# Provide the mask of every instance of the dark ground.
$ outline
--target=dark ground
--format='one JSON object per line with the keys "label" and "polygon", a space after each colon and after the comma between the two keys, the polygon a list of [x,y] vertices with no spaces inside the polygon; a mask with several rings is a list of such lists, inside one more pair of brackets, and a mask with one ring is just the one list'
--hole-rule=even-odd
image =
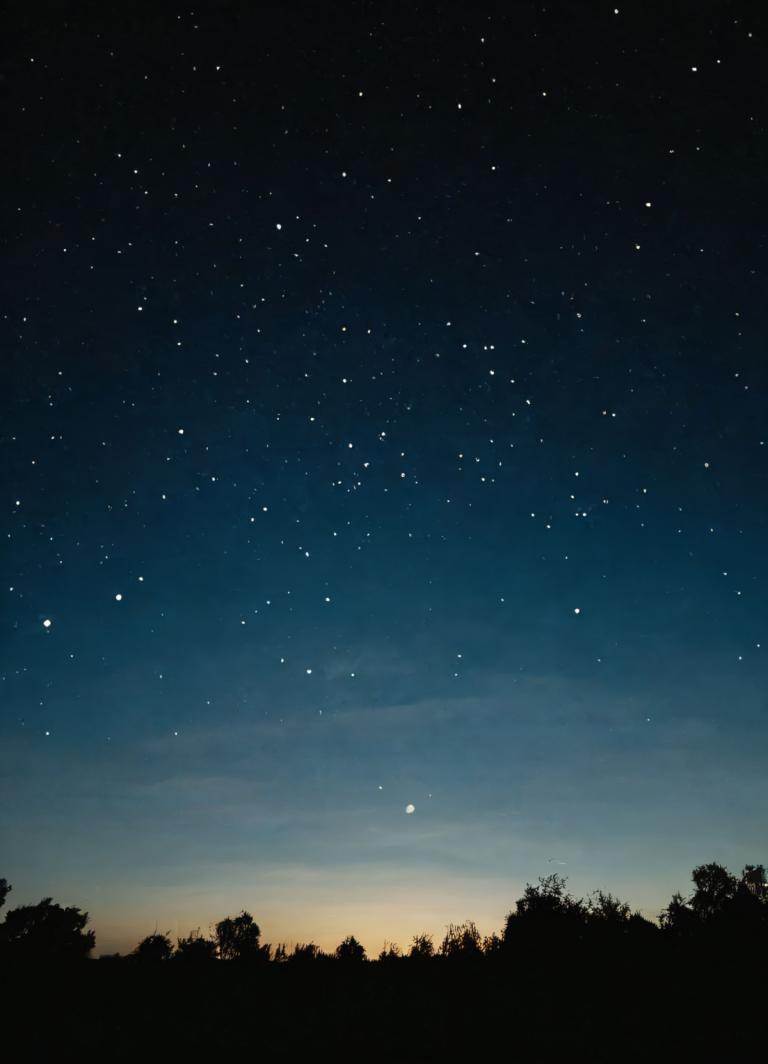
{"label": "dark ground", "polygon": [[521,964],[441,962],[274,964],[250,970],[231,963],[185,969],[173,964],[145,967],[123,963],[87,962],[74,969],[47,968],[13,972],[3,991],[6,1036],[26,1048],[23,1059],[98,1058],[117,1062],[161,1055],[175,1059],[238,1055],[273,1061],[316,1058],[409,1061],[500,1058],[530,1061],[581,1058],[591,1061],[648,1060],[673,1054],[678,1061],[751,1057],[765,1038],[765,981],[757,958],[710,956],[611,960],[610,956],[588,960],[555,956],[521,959]]}

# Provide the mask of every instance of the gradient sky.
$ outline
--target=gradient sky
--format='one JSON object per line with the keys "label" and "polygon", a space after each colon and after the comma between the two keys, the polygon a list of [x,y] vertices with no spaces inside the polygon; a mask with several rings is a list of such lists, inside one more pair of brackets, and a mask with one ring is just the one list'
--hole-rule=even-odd
{"label": "gradient sky", "polygon": [[46,18],[12,3],[0,48],[6,133],[1,320],[0,850],[14,905],[48,896],[89,910],[99,952],[128,949],[156,927],[180,935],[247,907],[270,942],[312,939],[327,948],[352,932],[370,949],[472,917],[484,932],[499,928],[527,881],[558,870],[578,895],[602,886],[654,917],[701,861],[764,862],[768,756],[766,237],[765,19],[749,4],[553,4],[393,5],[362,2],[330,13],[313,5],[216,4],[197,14],[170,4],[147,16],[82,5]]}

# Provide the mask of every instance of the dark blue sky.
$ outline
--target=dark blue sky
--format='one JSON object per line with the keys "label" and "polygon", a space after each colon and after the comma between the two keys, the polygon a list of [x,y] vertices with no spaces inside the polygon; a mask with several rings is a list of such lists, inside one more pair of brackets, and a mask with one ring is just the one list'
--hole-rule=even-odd
{"label": "dark blue sky", "polygon": [[88,6],[44,20],[15,5],[1,46],[7,134],[2,302],[2,598],[0,602],[0,841],[16,904],[46,895],[90,910],[99,950],[127,948],[156,925],[181,933],[246,906],[270,940],[311,938],[327,946],[354,932],[371,948],[469,917],[497,929],[525,883],[557,869],[577,894],[603,886],[654,916],[702,860],[737,865],[764,858],[766,797],[766,604],[765,117],[760,91],[767,29],[752,5],[589,5],[385,5],[361,3],[332,17],[311,5],[232,5],[116,16]]}

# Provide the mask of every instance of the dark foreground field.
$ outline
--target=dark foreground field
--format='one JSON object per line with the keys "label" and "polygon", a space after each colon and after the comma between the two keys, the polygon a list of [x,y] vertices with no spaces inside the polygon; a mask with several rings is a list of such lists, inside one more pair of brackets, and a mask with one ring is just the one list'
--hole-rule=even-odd
{"label": "dark foreground field", "polygon": [[51,967],[5,971],[3,1005],[6,1048],[17,1043],[23,1050],[4,1059],[97,1059],[119,1061],[142,1059],[200,1059],[307,1060],[330,1054],[330,1059],[411,1061],[504,1059],[527,1061],[582,1058],[591,1061],[647,1060],[673,1054],[677,1060],[752,1059],[766,1039],[766,983],[763,959],[730,952],[681,958],[665,948],[643,958],[537,956],[508,961],[365,962],[349,965],[323,961],[304,966],[271,964],[252,969],[226,963],[190,969],[172,965],[149,967],[91,961],[64,970]]}

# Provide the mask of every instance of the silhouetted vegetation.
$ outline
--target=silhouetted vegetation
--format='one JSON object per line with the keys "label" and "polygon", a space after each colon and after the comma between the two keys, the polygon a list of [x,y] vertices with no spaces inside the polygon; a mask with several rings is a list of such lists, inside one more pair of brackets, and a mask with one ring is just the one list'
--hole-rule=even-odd
{"label": "silhouetted vegetation", "polygon": [[349,936],[341,942],[335,951],[335,956],[337,960],[344,962],[361,962],[366,960],[366,952],[364,948],[353,936]]}
{"label": "silhouetted vegetation", "polygon": [[28,905],[9,910],[0,929],[0,955],[4,960],[31,961],[78,961],[87,957],[95,946],[95,931],[83,931],[89,916],[75,907],[64,908],[53,902],[51,898],[44,898],[36,905]]}
{"label": "silhouetted vegetation", "polygon": [[216,924],[215,935],[219,959],[244,963],[252,963],[268,961],[270,957],[270,945],[260,945],[260,929],[249,912],[243,911],[240,915],[233,918],[228,917]]}
{"label": "silhouetted vegetation", "polygon": [[156,933],[143,939],[137,946],[131,955],[132,959],[144,962],[157,962],[170,960],[173,953],[173,947],[169,936]]}
{"label": "silhouetted vegetation", "polygon": [[[154,1046],[173,1053],[216,1049],[245,1050],[257,1044],[247,1018],[252,1001],[259,1001],[258,1047],[276,1060],[295,1053],[333,1049],[379,1059],[431,1059],[460,1052],[475,1056],[488,1051],[497,1035],[511,1041],[518,1053],[537,1060],[547,1053],[587,1048],[591,1061],[620,1059],[639,1059],[653,1049],[713,1050],[720,1037],[732,1058],[763,1028],[765,984],[763,950],[768,941],[768,883],[763,865],[747,865],[738,876],[715,862],[694,868],[690,894],[676,893],[654,923],[608,892],[597,890],[584,899],[570,895],[564,877],[554,874],[527,885],[499,932],[482,937],[473,920],[448,925],[438,949],[429,934],[416,935],[406,951],[388,941],[373,962],[355,936],[349,935],[329,954],[311,943],[263,945],[259,926],[248,911],[222,919],[207,936],[197,929],[173,943],[169,934],[155,931],[143,938],[130,954],[101,956],[99,964],[85,964],[96,943],[85,912],[53,903],[50,898],[8,910],[0,927],[0,961],[12,990],[6,1004],[7,1015],[20,1020],[26,1007],[40,1009],[52,1023],[31,1025],[24,1031],[30,1051],[79,1051],[96,1044],[109,1059],[133,1059],[151,1031]],[[0,880],[0,906],[12,889],[5,879]],[[78,1019],[82,1008],[91,1018],[87,1035]]]}
{"label": "silhouetted vegetation", "polygon": [[199,930],[191,933],[187,938],[178,938],[174,959],[186,963],[198,963],[211,961],[217,959],[218,953],[217,943],[213,940],[201,936]]}

